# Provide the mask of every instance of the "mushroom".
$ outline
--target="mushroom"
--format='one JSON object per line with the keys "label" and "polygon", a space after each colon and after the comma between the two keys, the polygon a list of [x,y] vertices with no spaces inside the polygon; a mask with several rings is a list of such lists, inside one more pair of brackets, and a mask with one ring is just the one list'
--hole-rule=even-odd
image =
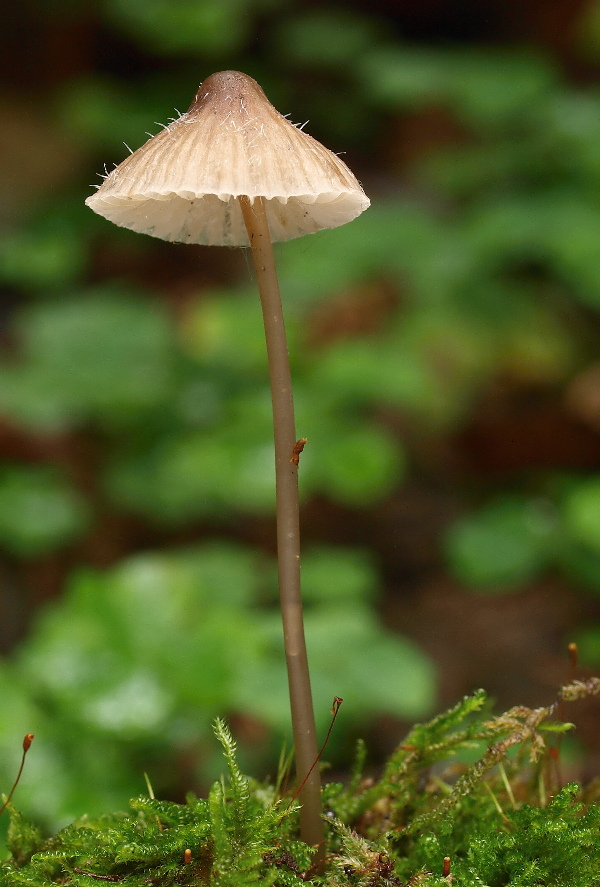
{"label": "mushroom", "polygon": [[317,766],[318,752],[303,624],[300,584],[300,550],[298,480],[299,447],[296,437],[290,368],[282,308],[271,242],[285,240],[350,222],[369,206],[369,201],[354,175],[337,156],[290,122],[273,107],[256,81],[241,72],[227,71],[210,75],[201,85],[189,110],[163,129],[107,175],[97,192],[85,201],[92,210],[121,226],[165,240],[210,245],[251,246],[264,319],[272,398],[275,448],[277,532],[279,583],[297,772],[299,784],[301,838],[310,845],[323,847],[324,834],[321,817],[320,782]]}
{"label": "mushroom", "polygon": [[120,226],[166,240],[209,245],[249,246],[249,239],[238,198],[247,197],[252,204],[259,197],[264,201],[272,241],[281,241],[350,222],[370,205],[355,176],[339,158],[275,110],[256,81],[241,72],[229,71],[211,75],[202,83],[189,110],[149,140],[108,175],[96,193],[86,200],[88,207]]}

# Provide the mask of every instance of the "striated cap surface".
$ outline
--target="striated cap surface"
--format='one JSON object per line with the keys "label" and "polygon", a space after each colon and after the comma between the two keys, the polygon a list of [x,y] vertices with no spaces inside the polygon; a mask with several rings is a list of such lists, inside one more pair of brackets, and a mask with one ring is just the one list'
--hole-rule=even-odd
{"label": "striated cap surface", "polygon": [[120,226],[166,240],[213,245],[249,245],[237,197],[264,197],[272,240],[285,240],[350,222],[369,206],[369,201],[354,175],[336,155],[291,123],[272,106],[256,81],[241,72],[229,71],[212,74],[201,85],[189,110],[162,130],[113,170],[86,203],[91,209]]}

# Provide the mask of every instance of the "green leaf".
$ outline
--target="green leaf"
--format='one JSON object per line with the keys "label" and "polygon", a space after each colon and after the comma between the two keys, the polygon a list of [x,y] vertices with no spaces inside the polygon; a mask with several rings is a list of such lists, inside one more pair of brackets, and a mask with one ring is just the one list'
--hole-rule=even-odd
{"label": "green leaf", "polygon": [[320,449],[311,484],[318,483],[319,488],[336,500],[355,507],[371,505],[390,493],[404,479],[405,461],[401,445],[382,429],[375,427],[340,428],[338,435],[330,438]]}
{"label": "green leaf", "polygon": [[[208,367],[232,371],[246,378],[250,375],[263,380],[267,378],[266,348],[260,303],[257,292],[253,289],[245,288],[233,293],[226,290],[214,293],[203,292],[202,298],[190,305],[181,326],[182,345],[187,354]],[[286,329],[289,347],[293,357],[296,350],[297,327],[292,323]]]}
{"label": "green leaf", "polygon": [[172,389],[172,332],[165,312],[155,303],[112,289],[106,289],[63,300],[31,306],[20,314],[18,325],[21,353],[19,363],[0,367],[0,406],[7,415],[24,424],[53,429],[76,424],[93,417],[116,424],[129,424],[134,416],[162,405]]}
{"label": "green leaf", "polygon": [[435,51],[406,47],[379,47],[367,53],[358,62],[364,90],[371,100],[386,107],[404,110],[409,110],[434,101],[442,95],[445,89],[443,56]]}
{"label": "green leaf", "polygon": [[334,10],[328,9],[317,9],[306,11],[301,11],[279,28],[276,34],[275,48],[279,56],[288,62],[314,69],[318,67],[339,69],[340,66],[350,65],[354,66],[370,46],[377,43],[381,37],[383,29],[373,16],[360,15],[341,7]]}
{"label": "green leaf", "polygon": [[572,540],[576,543],[583,546],[596,555],[600,555],[600,476],[593,476],[575,485],[566,498],[563,505],[563,517],[565,529]]}
{"label": "green leaf", "polygon": [[5,464],[0,467],[0,544],[21,558],[32,558],[42,556],[73,542],[87,529],[89,522],[89,510],[85,501],[57,470],[42,466],[25,467]]}
{"label": "green leaf", "polygon": [[378,576],[370,551],[353,548],[345,549],[324,546],[308,547],[302,556],[302,582],[303,600],[308,604],[313,603],[323,605],[338,603],[343,609],[372,599],[378,584]]}
{"label": "green leaf", "polygon": [[450,565],[460,580],[474,589],[490,591],[509,589],[531,580],[551,559],[555,525],[554,517],[543,504],[513,497],[507,497],[492,502],[478,513],[455,522],[448,531],[445,542],[445,546]]}
{"label": "green leaf", "polygon": [[445,73],[447,80],[447,93],[449,102],[467,122],[480,126],[494,126],[505,125],[522,116],[530,114],[532,106],[541,103],[552,90],[556,81],[556,75],[552,65],[541,56],[519,51],[495,51],[475,49],[458,53],[449,53]]}
{"label": "green leaf", "polygon": [[40,617],[36,630],[21,652],[21,664],[31,684],[47,694],[63,712],[91,730],[122,739],[149,740],[159,732],[167,738],[170,731],[191,730],[192,710],[213,714],[218,706],[226,703],[247,666],[260,654],[251,607],[260,581],[259,560],[254,552],[217,542],[201,549],[170,554],[139,554],[103,575],[86,571],[75,577],[61,607],[48,609]]}
{"label": "green leaf", "polygon": [[110,0],[108,11],[112,19],[138,43],[161,55],[199,53],[218,55],[235,52],[245,40],[256,9],[270,3],[250,3],[245,0],[230,0],[226,4],[215,0],[204,0],[200,4],[192,0]]}
{"label": "green leaf", "polygon": [[0,278],[10,284],[33,289],[57,288],[72,284],[82,273],[85,262],[84,244],[74,221],[60,214],[56,207],[51,219],[45,218],[36,224],[3,236],[0,242]]}
{"label": "green leaf", "polygon": [[505,125],[529,111],[533,103],[542,101],[550,92],[555,82],[555,75],[551,66],[540,57],[516,51],[464,50],[459,52],[415,49],[408,47],[385,47],[368,52],[359,64],[365,89],[373,99],[385,106],[405,110],[431,105],[443,104],[455,111],[464,121],[476,127]]}
{"label": "green leaf", "polygon": [[[121,81],[96,74],[92,77],[70,78],[59,93],[57,100],[58,107],[57,111],[64,128],[80,142],[87,144],[95,150],[110,169],[110,164],[120,162],[127,157],[130,150],[135,150],[147,141],[149,132],[156,132],[160,121],[166,125],[168,118],[178,116],[174,106],[180,101],[191,101],[192,95],[183,88],[179,83],[163,77],[151,76],[141,83]],[[130,249],[144,249],[144,240],[129,236]],[[112,239],[119,236],[118,231],[109,228],[103,222],[106,235]],[[97,174],[90,183],[101,184]],[[93,219],[93,215],[86,206],[85,212]],[[95,172],[103,173],[101,165]]]}
{"label": "green leaf", "polygon": [[578,650],[578,658],[583,665],[592,668],[598,669],[600,666],[600,625],[594,625],[589,627],[580,629],[577,633],[575,638]]}

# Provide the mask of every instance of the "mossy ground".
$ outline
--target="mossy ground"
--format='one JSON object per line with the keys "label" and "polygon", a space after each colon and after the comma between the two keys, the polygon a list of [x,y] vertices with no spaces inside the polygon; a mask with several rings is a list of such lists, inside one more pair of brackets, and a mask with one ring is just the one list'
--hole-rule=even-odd
{"label": "mossy ground", "polygon": [[[564,703],[600,693],[600,678],[564,686],[555,705],[535,709],[516,707],[499,716],[491,717],[485,693],[479,691],[426,724],[416,725],[393,753],[378,781],[363,777],[366,749],[359,744],[354,770],[347,784],[327,783],[323,791],[328,843],[323,863],[311,867],[311,850],[297,838],[297,806],[281,793],[284,772],[274,784],[259,784],[244,776],[237,765],[234,740],[222,722],[216,721],[215,732],[223,747],[228,776],[213,784],[207,799],[189,796],[185,805],[144,797],[131,800],[130,811],[78,821],[47,840],[11,806],[10,855],[0,866],[0,887],[42,887],[59,884],[93,887],[109,882],[127,887],[216,884],[220,887],[249,887],[255,883],[291,887],[307,880],[330,887],[449,887],[595,887],[600,884],[600,786],[560,785],[559,737],[570,727],[554,719]],[[475,764],[461,764],[461,754],[481,750]]]}

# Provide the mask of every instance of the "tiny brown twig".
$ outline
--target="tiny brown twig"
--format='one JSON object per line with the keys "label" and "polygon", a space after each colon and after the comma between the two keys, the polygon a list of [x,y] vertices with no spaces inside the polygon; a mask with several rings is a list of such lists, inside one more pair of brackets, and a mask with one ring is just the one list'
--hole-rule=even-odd
{"label": "tiny brown twig", "polygon": [[299,466],[299,458],[307,442],[307,438],[301,438],[297,440],[292,449],[292,455],[289,463],[296,465],[294,466]]}

